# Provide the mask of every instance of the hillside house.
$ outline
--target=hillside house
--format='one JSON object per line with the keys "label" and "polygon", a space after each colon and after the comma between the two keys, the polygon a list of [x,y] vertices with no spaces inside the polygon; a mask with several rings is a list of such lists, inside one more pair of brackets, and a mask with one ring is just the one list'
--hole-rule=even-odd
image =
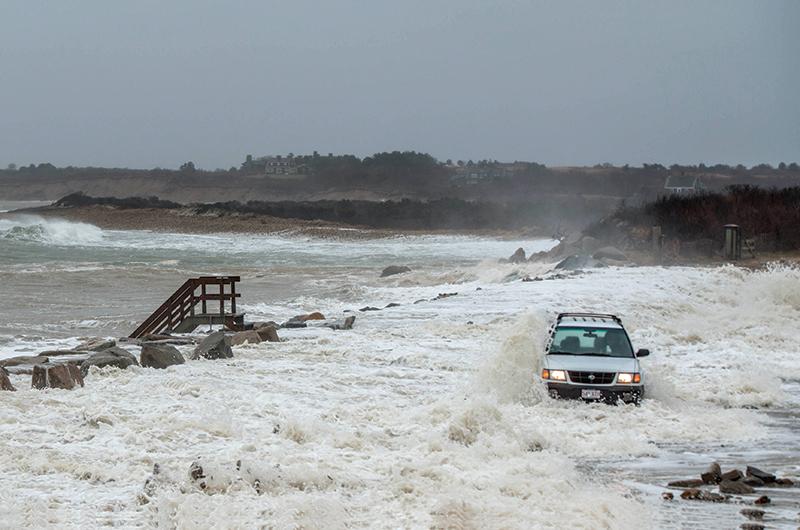
{"label": "hillside house", "polygon": [[664,185],[664,190],[670,194],[693,194],[705,190],[705,186],[699,176],[693,175],[680,174],[678,175],[670,174],[667,178]]}

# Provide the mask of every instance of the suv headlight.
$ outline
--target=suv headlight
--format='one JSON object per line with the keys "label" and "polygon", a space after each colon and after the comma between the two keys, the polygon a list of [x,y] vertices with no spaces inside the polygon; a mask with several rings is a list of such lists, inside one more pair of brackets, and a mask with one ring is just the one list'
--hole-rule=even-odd
{"label": "suv headlight", "polygon": [[617,383],[622,384],[632,384],[630,383],[636,384],[640,383],[641,379],[640,373],[619,373],[617,377]]}
{"label": "suv headlight", "polygon": [[560,381],[566,381],[566,372],[563,370],[554,370],[542,369],[542,378],[551,380]]}

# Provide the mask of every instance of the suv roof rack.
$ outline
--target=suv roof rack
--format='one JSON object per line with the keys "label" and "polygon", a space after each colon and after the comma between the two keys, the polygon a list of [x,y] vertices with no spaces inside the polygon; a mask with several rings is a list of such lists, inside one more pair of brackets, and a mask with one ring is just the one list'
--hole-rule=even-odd
{"label": "suv roof rack", "polygon": [[621,319],[615,315],[610,314],[594,313],[569,312],[567,313],[559,313],[557,317],[557,321],[559,321],[563,318],[567,317],[588,318],[605,319],[609,319],[621,324]]}

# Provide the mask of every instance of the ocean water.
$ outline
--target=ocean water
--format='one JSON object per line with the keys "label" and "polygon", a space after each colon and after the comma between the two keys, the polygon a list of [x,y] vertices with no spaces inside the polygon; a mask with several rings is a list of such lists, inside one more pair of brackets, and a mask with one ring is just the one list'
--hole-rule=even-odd
{"label": "ocean water", "polygon": [[[76,344],[80,336],[124,336],[190,274],[241,274],[242,306],[252,319],[283,320],[301,312],[320,311],[330,318],[357,315],[353,331],[334,331],[321,327],[280,331],[283,342],[236,347],[234,360],[192,362],[167,369],[91,370],[83,389],[33,391],[28,376],[11,376],[19,391],[0,395],[0,527],[331,528],[735,528],[745,521],[738,513],[752,498],[716,504],[660,500],[666,481],[696,476],[714,459],[728,468],[753,464],[795,479],[800,473],[797,430],[800,377],[795,323],[800,313],[800,270],[782,266],[752,273],[735,267],[611,268],[562,277],[550,274],[551,264],[498,264],[520,246],[530,252],[551,247],[552,241],[507,241],[473,237],[423,236],[350,241],[274,236],[193,236],[100,230],[91,226],[29,217],[0,222],[0,356],[34,352],[47,346]],[[565,310],[615,312],[625,321],[636,347],[647,347],[648,397],[640,407],[554,401],[545,396],[536,379],[547,327],[556,312]],[[776,501],[767,508],[767,524],[776,528],[797,528],[797,490],[763,490]],[[380,269],[389,264],[408,264],[413,272],[380,280]],[[191,464],[198,461],[207,475],[203,490],[188,476]],[[154,463],[162,470],[148,489],[148,503],[141,500]],[[383,307],[391,302],[401,305],[375,312],[358,312],[365,305]],[[524,275],[544,277],[543,281],[521,282]],[[458,294],[434,301],[442,292]]]}

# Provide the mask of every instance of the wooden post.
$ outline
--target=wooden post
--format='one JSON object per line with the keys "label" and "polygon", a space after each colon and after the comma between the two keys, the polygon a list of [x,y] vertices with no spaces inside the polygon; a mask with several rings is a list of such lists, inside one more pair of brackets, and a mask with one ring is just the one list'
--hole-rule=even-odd
{"label": "wooden post", "polygon": [[653,254],[658,263],[660,263],[662,259],[663,241],[663,235],[661,226],[652,226],[652,248]]}
{"label": "wooden post", "polygon": [[205,297],[206,295],[206,284],[202,282],[201,286],[202,306],[202,312],[203,314],[207,314],[207,305]]}
{"label": "wooden post", "polygon": [[232,314],[236,314],[236,296],[235,281],[231,279],[231,312]]}
{"label": "wooden post", "polygon": [[224,281],[220,279],[219,288],[219,294],[220,298],[219,303],[220,301],[220,307],[219,311],[221,316],[224,316]]}

